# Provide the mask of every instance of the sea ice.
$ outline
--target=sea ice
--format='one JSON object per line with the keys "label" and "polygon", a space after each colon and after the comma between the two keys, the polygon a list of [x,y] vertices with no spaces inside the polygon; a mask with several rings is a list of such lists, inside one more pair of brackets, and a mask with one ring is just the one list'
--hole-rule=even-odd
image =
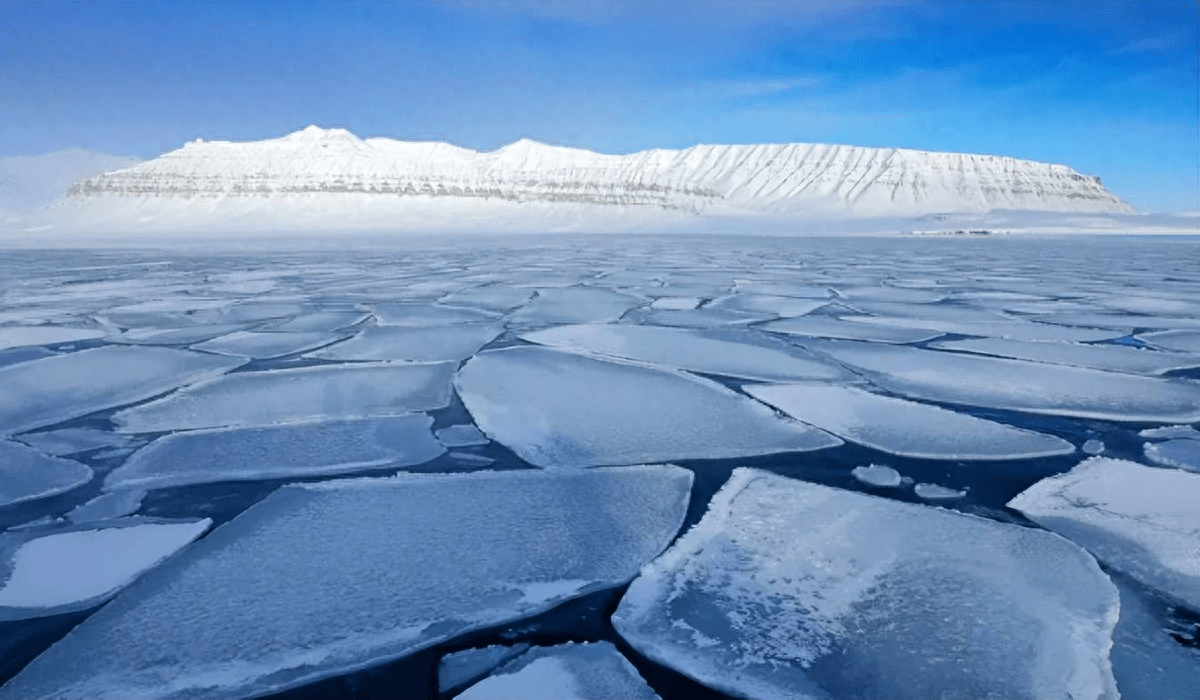
{"label": "sea ice", "polygon": [[962,351],[987,355],[1120,372],[1157,375],[1173,370],[1200,366],[1200,354],[1192,355],[1162,352],[1117,345],[1087,345],[1078,343],[1025,341],[989,338],[935,342],[931,346],[940,349]]}
{"label": "sea ice", "polygon": [[535,647],[505,665],[497,672],[456,696],[457,700],[659,700],[659,696],[646,684],[635,668],[609,641],[590,643],[568,643],[552,647]]}
{"label": "sea ice", "polygon": [[188,383],[217,376],[244,363],[241,359],[167,348],[146,347],[105,346],[0,368],[0,434],[21,431],[56,423],[104,409],[149,398]]}
{"label": "sea ice", "polygon": [[782,341],[747,330],[701,330],[632,325],[590,324],[558,327],[520,334],[522,339],[542,345],[711,374],[770,381],[782,381],[800,379],[845,380],[853,377],[842,368]]}
{"label": "sea ice", "polygon": [[75,328],[52,326],[0,326],[0,350],[17,347],[50,345],[55,344],[73,342],[104,337],[106,333],[103,329],[91,328]]}
{"label": "sea ice", "polygon": [[402,326],[368,326],[351,339],[328,348],[310,353],[306,357],[345,361],[350,360],[457,361],[472,355],[498,335],[504,329],[497,323],[462,323],[453,325],[422,327]]}
{"label": "sea ice", "polygon": [[1190,353],[1200,352],[1200,331],[1192,330],[1174,330],[1148,333],[1137,335],[1137,339],[1151,345],[1167,350]]}
{"label": "sea ice", "polygon": [[748,385],[742,388],[750,395],[775,407],[798,420],[834,434],[846,440],[896,455],[926,459],[963,460],[1000,460],[1030,458],[1073,453],[1074,445],[1057,437],[1018,428],[925,404],[879,395],[854,387],[812,383]]}
{"label": "sea ice", "polygon": [[705,309],[756,315],[765,314],[776,317],[801,317],[829,304],[829,300],[811,300],[792,297],[752,294],[735,294],[715,299],[705,305]]}
{"label": "sea ice", "polygon": [[254,359],[270,359],[298,353],[326,346],[348,336],[325,332],[267,332],[241,331],[192,345],[192,349]]}
{"label": "sea ice", "polygon": [[510,646],[498,645],[465,650],[446,655],[440,660],[438,668],[439,693],[445,693],[460,688],[481,679],[500,665],[524,653],[531,646],[525,642]]}
{"label": "sea ice", "polygon": [[238,373],[188,387],[162,399],[118,412],[112,418],[121,431],[133,433],[218,427],[252,427],[288,422],[395,415],[445,407],[450,402],[450,382],[455,366],[451,363],[413,364],[371,363]]}
{"label": "sea ice", "polygon": [[1138,434],[1141,437],[1155,439],[1185,439],[1200,440],[1200,431],[1189,425],[1176,425],[1141,430]]}
{"label": "sea ice", "polygon": [[429,433],[433,418],[420,414],[385,418],[374,418],[280,425],[267,427],[201,430],[176,433],[156,440],[137,452],[105,478],[105,489],[124,488],[154,489],[198,483],[309,477],[420,464],[445,454],[445,448]]}
{"label": "sea ice", "polygon": [[718,310],[701,309],[675,311],[667,310],[651,310],[641,315],[641,322],[649,325],[682,328],[710,329],[744,326],[773,319],[775,315],[763,314],[755,316]]}
{"label": "sea ice", "polygon": [[112,523],[102,528],[75,529],[47,534],[41,530],[0,535],[0,569],[7,570],[5,579],[0,586],[0,621],[39,617],[92,607],[106,599],[147,571],[203,534],[212,523],[209,519],[194,521],[152,521],[136,520]]}
{"label": "sea ice", "polygon": [[110,342],[138,345],[191,345],[246,329],[248,324],[219,324],[217,325],[203,325],[174,328],[137,328],[109,337]]}
{"label": "sea ice", "polygon": [[943,335],[942,331],[928,330],[915,327],[893,327],[859,323],[825,316],[810,316],[774,321],[761,326],[761,330],[800,336],[861,340],[901,344],[921,342]]}
{"label": "sea ice", "polygon": [[539,289],[536,295],[524,306],[511,316],[511,322],[525,327],[577,323],[599,323],[616,321],[632,308],[649,303],[645,300],[605,289],[588,287],[569,287],[558,289]]}
{"label": "sea ice", "polygon": [[1154,462],[1195,472],[1200,472],[1200,440],[1188,439],[1175,439],[1157,443],[1146,443],[1143,447],[1145,456]]}
{"label": "sea ice", "polygon": [[[842,316],[843,320],[896,328],[918,328],[950,333],[1002,339],[1048,342],[1093,342],[1115,338],[1126,334],[1128,330],[1112,331],[1085,328],[1060,326],[1016,319],[995,319],[981,318],[953,320],[918,317],[870,316]],[[984,316],[986,312],[975,309],[976,316]]]}
{"label": "sea ice", "polygon": [[39,346],[10,348],[5,350],[0,350],[0,367],[9,366],[56,355],[55,352]]}
{"label": "sea ice", "polygon": [[105,493],[75,508],[66,514],[66,519],[73,523],[86,523],[110,520],[134,514],[139,510],[146,493],[138,489],[128,489]]}
{"label": "sea ice", "polygon": [[1090,455],[1096,455],[1102,453],[1105,449],[1105,445],[1102,441],[1094,439],[1090,439],[1085,441],[1081,448],[1084,453]]}
{"label": "sea ice", "polygon": [[1180,470],[1149,467],[1126,461],[1093,456],[1066,473],[1043,479],[1010,501],[1008,505],[1040,524],[1086,547],[1106,563],[1200,611],[1200,497],[1200,474]]}
{"label": "sea ice", "polygon": [[529,300],[533,293],[533,289],[523,289],[504,286],[485,286],[463,290],[449,294],[438,301],[448,304],[469,306],[498,311],[507,311],[521,306]]}
{"label": "sea ice", "polygon": [[817,449],[839,445],[841,440],[797,422],[780,418],[769,409],[711,381],[680,372],[604,361],[577,354],[529,346],[484,352],[469,360],[456,377],[457,391],[482,431],[532,464],[548,468],[572,468],[682,459],[715,459]]}
{"label": "sea ice", "polygon": [[862,483],[877,487],[894,488],[901,486],[903,482],[903,478],[899,472],[892,468],[884,465],[872,464],[868,466],[857,466],[852,471],[852,476]]}
{"label": "sea ice", "polygon": [[293,318],[286,321],[271,324],[268,329],[273,332],[285,331],[290,332],[332,332],[356,325],[370,317],[369,313],[358,311],[318,311]]}
{"label": "sea ice", "polygon": [[1200,419],[1200,384],[1191,381],[1154,378],[1036,362],[853,341],[805,340],[801,345],[827,354],[836,360],[859,369],[874,383],[892,392],[927,400],[1006,409],[1026,412],[1120,421],[1186,422]]}
{"label": "sea ice", "polygon": [[1150,606],[1166,607],[1165,602],[1157,599],[1138,589],[1120,576],[1114,576],[1113,580],[1120,593],[1120,618],[1113,635],[1113,647],[1110,653],[1114,674],[1122,700],[1195,700],[1200,697],[1200,685],[1196,684],[1197,670],[1200,666],[1200,647],[1182,645],[1167,632],[1161,620],[1161,613]]}
{"label": "sea ice", "polygon": [[739,468],[713,499],[704,518],[647,567],[631,585],[612,618],[617,631],[640,653],[728,694],[759,698],[1031,698],[1111,698],[1117,696],[1107,654],[1118,613],[1117,591],[1087,552],[1049,533],[927,506],[905,503],[794,480],[758,470]]}
{"label": "sea ice", "polygon": [[659,297],[649,307],[656,310],[679,311],[693,310],[699,306],[704,299],[697,297]]}
{"label": "sea ice", "polygon": [[141,445],[142,441],[129,436],[87,428],[67,428],[58,430],[20,435],[16,439],[45,453],[57,456],[71,455],[102,448],[125,448]]}
{"label": "sea ice", "polygon": [[64,493],[89,482],[93,476],[93,471],[88,467],[77,462],[49,456],[26,446],[0,438],[0,507]]}
{"label": "sea ice", "polygon": [[953,489],[939,485],[930,483],[917,483],[914,488],[914,492],[920,498],[928,500],[956,500],[962,498],[966,495],[966,491]]}
{"label": "sea ice", "polygon": [[448,448],[484,445],[490,442],[474,425],[453,425],[435,431],[435,437],[442,445]]}
{"label": "sea ice", "polygon": [[0,689],[0,698],[225,698],[259,696],[382,663],[471,631],[533,616],[568,599],[626,583],[674,537],[687,511],[692,472],[671,466],[640,466],[563,472],[520,470],[450,475],[412,475],[285,486],[150,573],[67,634]]}
{"label": "sea ice", "polygon": [[421,327],[430,326],[441,326],[465,323],[477,323],[495,320],[498,314],[477,309],[416,302],[378,303],[373,308],[373,313],[378,323],[383,326]]}

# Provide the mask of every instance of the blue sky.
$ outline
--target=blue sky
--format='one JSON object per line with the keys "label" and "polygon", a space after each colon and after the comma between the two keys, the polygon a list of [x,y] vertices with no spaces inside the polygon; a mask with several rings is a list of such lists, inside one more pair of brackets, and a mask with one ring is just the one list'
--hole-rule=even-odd
{"label": "blue sky", "polygon": [[0,155],[30,155],[73,146],[149,158],[194,138],[248,140],[279,136],[311,123],[345,127],[361,135],[444,141],[489,150],[522,137],[609,152],[710,143],[819,142],[1001,154],[1065,164],[1095,175],[1143,211],[1200,210],[1198,0],[888,1],[884,2],[599,0],[384,0],[328,2],[135,2],[93,2],[6,2],[0,11]]}

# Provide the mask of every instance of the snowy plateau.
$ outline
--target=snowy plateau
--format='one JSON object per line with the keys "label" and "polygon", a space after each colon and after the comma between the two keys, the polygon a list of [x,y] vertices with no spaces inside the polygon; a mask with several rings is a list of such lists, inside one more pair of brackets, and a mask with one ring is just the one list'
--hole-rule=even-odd
{"label": "snowy plateau", "polygon": [[194,141],[151,160],[102,172],[82,173],[67,195],[44,207],[3,218],[10,235],[116,233],[358,231],[427,232],[685,232],[815,234],[1022,232],[1184,232],[1196,230],[1194,218],[1138,214],[1094,177],[1060,165],[997,156],[816,144],[700,145],[681,150],[654,149],[618,156],[521,140],[491,152],[479,152],[445,143],[358,137],[345,130],[312,126],[283,137],[256,142]]}

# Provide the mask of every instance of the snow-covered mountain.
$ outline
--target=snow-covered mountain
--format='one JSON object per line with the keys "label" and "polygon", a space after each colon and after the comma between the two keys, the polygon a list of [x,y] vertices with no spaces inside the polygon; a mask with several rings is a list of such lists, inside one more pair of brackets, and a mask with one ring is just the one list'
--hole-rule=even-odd
{"label": "snow-covered mountain", "polygon": [[356,227],[472,228],[504,223],[554,228],[572,221],[600,229],[618,225],[653,228],[713,217],[753,217],[763,219],[909,217],[935,213],[980,213],[997,209],[1089,213],[1132,211],[1129,205],[1103,187],[1098,178],[1078,173],[1066,166],[992,156],[810,144],[754,145],[700,145],[682,150],[649,150],[626,155],[608,155],[522,140],[491,152],[478,152],[444,143],[398,141],[384,138],[359,139],[348,131],[313,126],[281,138],[257,142],[195,141],[153,160],[80,181],[57,207],[59,215],[83,224],[194,225],[205,222],[257,228],[281,222]]}
{"label": "snow-covered mountain", "polygon": [[39,209],[67,194],[72,185],[80,180],[134,165],[140,160],[80,149],[69,149],[36,156],[21,156],[0,158],[0,217],[23,214]]}

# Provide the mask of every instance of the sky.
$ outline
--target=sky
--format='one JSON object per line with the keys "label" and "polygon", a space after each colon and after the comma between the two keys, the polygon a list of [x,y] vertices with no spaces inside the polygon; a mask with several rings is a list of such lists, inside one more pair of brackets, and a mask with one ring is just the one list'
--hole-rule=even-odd
{"label": "sky", "polygon": [[521,138],[612,153],[710,143],[812,142],[996,154],[1065,164],[1101,178],[1105,185],[1143,211],[1200,211],[1200,0],[924,0],[847,1],[801,0],[372,0],[96,2],[0,2],[0,155],[32,155],[73,147],[151,158],[193,139],[254,140],[280,136],[310,124],[347,128],[362,137],[438,140],[487,151]]}

